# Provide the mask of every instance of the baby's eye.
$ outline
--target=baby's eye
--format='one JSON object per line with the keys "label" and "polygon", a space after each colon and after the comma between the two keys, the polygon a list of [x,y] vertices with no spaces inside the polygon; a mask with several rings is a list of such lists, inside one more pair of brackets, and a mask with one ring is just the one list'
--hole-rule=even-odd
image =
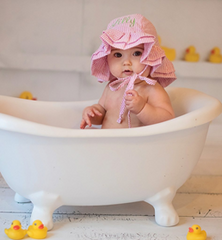
{"label": "baby's eye", "polygon": [[118,58],[122,57],[122,54],[118,52],[117,52],[113,54],[115,55],[114,56]]}
{"label": "baby's eye", "polygon": [[142,54],[142,52],[141,51],[137,51],[133,53],[133,56],[141,56]]}

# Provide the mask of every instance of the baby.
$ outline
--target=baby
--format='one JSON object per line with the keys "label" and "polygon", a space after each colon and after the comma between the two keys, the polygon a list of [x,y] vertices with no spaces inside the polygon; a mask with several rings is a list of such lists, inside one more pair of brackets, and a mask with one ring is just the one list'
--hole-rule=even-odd
{"label": "baby", "polygon": [[102,124],[102,128],[123,128],[144,126],[165,121],[174,118],[174,114],[169,97],[164,88],[176,79],[173,65],[166,57],[164,52],[159,45],[156,31],[151,22],[141,15],[135,14],[115,19],[111,22],[101,36],[102,43],[98,50],[92,56],[92,64],[91,66],[92,74],[98,78],[100,82],[109,81],[105,88],[103,93],[97,104],[85,108],[83,112],[80,127],[82,130],[87,126],[98,125]]}

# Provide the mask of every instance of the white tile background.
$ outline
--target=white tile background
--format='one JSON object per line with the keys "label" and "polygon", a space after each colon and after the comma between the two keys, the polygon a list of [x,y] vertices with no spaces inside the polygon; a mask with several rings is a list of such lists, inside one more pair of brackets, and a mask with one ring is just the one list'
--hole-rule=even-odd
{"label": "white tile background", "polygon": [[210,50],[215,46],[222,48],[222,20],[221,16],[222,4],[221,0],[161,0],[92,0],[20,0],[16,1],[12,0],[0,0],[0,53],[36,55],[75,56],[85,55],[90,56],[100,44],[99,37],[102,31],[112,19],[124,15],[135,13],[141,13],[151,21],[156,26],[158,33],[162,39],[162,45],[175,48],[177,52],[177,59],[181,59],[186,48],[191,44],[195,45],[200,54],[201,60],[206,60]]}

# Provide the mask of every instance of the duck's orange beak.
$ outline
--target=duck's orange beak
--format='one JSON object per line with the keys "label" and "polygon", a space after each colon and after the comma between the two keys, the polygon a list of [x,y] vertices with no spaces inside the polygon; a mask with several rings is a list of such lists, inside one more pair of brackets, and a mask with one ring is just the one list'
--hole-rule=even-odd
{"label": "duck's orange beak", "polygon": [[17,225],[16,225],[12,228],[15,230],[19,230],[21,228]]}
{"label": "duck's orange beak", "polygon": [[189,53],[189,48],[187,48],[186,51],[186,53]]}
{"label": "duck's orange beak", "polygon": [[42,224],[37,228],[42,229],[44,228],[44,224]]}
{"label": "duck's orange beak", "polygon": [[191,228],[189,228],[189,232],[193,233],[191,232],[195,231]]}
{"label": "duck's orange beak", "polygon": [[212,49],[211,54],[215,54],[215,51],[213,50]]}

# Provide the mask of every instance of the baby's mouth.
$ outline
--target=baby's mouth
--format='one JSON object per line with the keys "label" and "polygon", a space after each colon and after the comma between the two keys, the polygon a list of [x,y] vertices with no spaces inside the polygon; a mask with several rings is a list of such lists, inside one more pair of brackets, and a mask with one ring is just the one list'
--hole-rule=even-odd
{"label": "baby's mouth", "polygon": [[134,71],[128,70],[124,70],[123,73],[127,75],[131,75],[133,72]]}

